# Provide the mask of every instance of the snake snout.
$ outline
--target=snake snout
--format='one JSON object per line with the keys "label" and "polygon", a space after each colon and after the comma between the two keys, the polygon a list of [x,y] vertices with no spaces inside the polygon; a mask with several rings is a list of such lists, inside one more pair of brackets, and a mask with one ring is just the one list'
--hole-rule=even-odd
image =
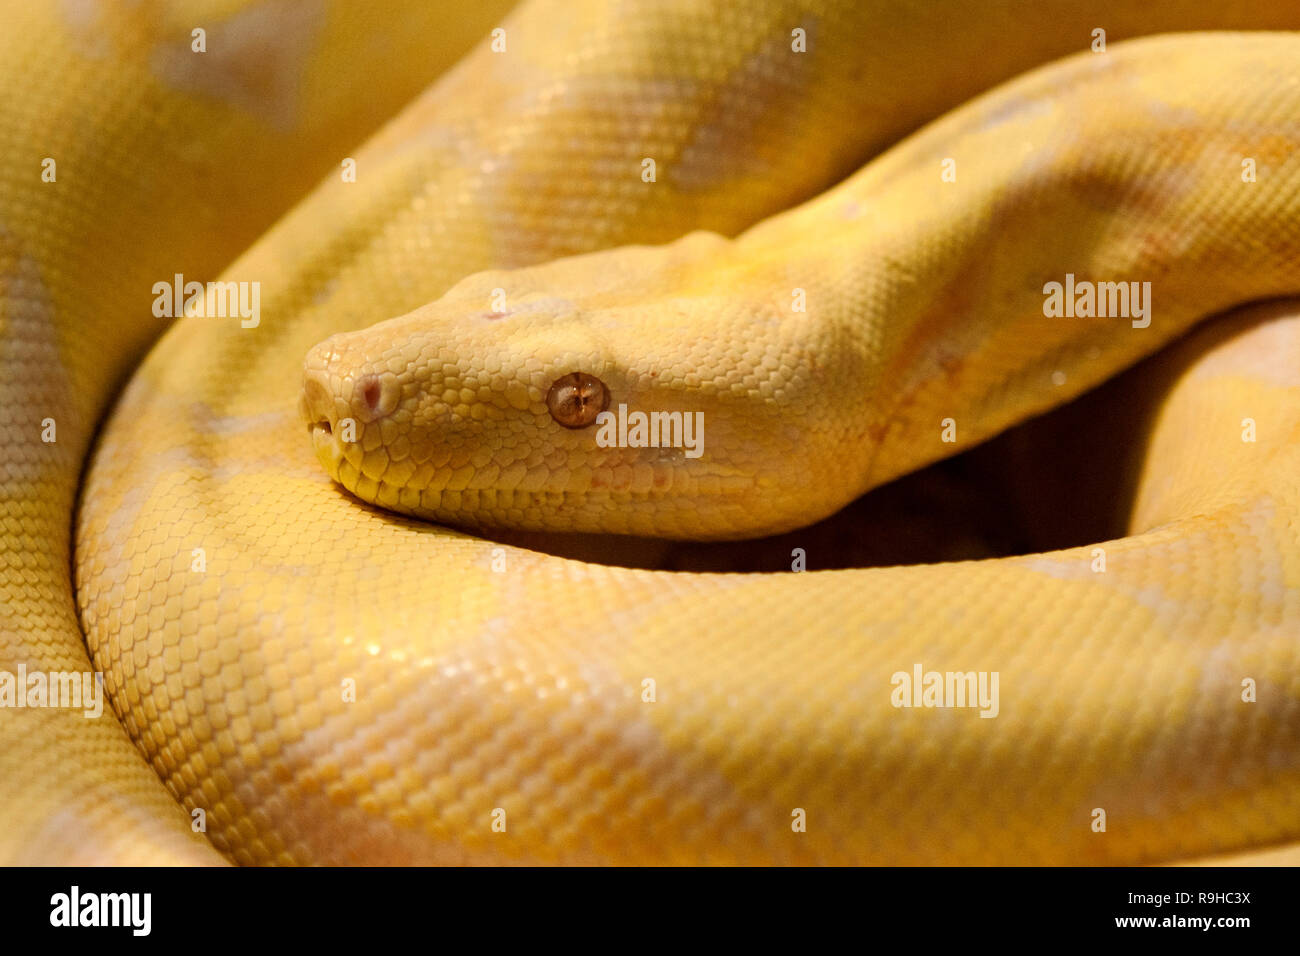
{"label": "snake snout", "polygon": [[386,417],[394,411],[400,397],[400,388],[394,376],[383,367],[366,360],[349,340],[340,335],[316,345],[308,354],[304,362],[303,385],[300,407],[309,425],[321,425],[332,431],[342,420],[350,418],[359,423],[370,423]]}
{"label": "snake snout", "polygon": [[326,434],[330,434],[338,420],[338,416],[328,374],[321,369],[308,367],[304,371],[302,389],[299,400],[299,414],[307,423],[310,430],[322,429]]}

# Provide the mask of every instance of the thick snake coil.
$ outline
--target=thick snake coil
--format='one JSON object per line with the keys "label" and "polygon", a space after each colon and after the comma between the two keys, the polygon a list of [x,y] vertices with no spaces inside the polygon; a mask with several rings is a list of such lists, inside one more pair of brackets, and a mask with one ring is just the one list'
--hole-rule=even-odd
{"label": "thick snake coil", "polygon": [[[1112,863],[1295,860],[1300,833],[1300,303],[1300,227],[1300,33],[1295,5],[1217,11],[1197,0],[963,3],[613,2],[435,5],[305,1],[96,5],[12,3],[0,38],[0,673],[100,670],[112,707],[96,720],[68,707],[0,708],[0,860],[7,862],[601,862]],[[800,530],[772,540],[805,550],[808,572],[696,573],[615,566],[666,563],[649,543],[547,537],[561,530],[720,540],[792,532],[871,490],[1084,393],[1219,312],[1252,304],[1211,321],[1064,414],[1028,458],[1058,462],[1059,504],[1082,511],[1115,468],[1113,541],[987,560],[841,570]],[[703,452],[604,446],[552,418],[551,385],[574,372],[598,379],[611,408],[703,413]],[[895,674],[923,670],[999,674],[996,718],[968,708],[897,707]],[[258,285],[258,321],[198,314],[172,321],[151,307],[174,276]],[[1045,286],[1068,282],[1150,282],[1147,319],[1045,314]],[[504,541],[571,553],[642,549],[634,561],[582,562]],[[989,451],[1019,477],[1028,429]]]}

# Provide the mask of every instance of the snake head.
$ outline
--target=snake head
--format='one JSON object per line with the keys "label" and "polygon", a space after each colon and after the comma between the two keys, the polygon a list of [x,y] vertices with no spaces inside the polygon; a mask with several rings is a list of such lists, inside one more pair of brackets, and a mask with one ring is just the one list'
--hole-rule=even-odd
{"label": "snake head", "polygon": [[[666,247],[628,248],[558,261],[535,269],[477,274],[426,307],[363,330],[334,335],[306,356],[301,406],[319,459],[333,479],[365,501],[405,514],[472,529],[599,532],[697,539],[753,536],[800,525],[832,511],[844,501],[809,501],[808,466],[829,468],[836,435],[801,421],[801,378],[811,374],[778,312],[714,292],[696,279],[701,260],[717,254],[727,240],[699,233]],[[823,462],[810,461],[806,450],[819,443],[827,448]]]}

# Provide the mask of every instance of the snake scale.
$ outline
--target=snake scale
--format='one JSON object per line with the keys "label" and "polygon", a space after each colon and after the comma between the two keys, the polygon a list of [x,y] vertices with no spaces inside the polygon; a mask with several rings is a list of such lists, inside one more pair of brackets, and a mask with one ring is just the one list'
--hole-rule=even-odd
{"label": "snake scale", "polygon": [[[362,5],[322,0],[25,4],[14,0],[0,36],[0,489],[0,671],[100,671],[111,706],[99,720],[53,706],[0,709],[0,859],[7,863],[1156,863],[1220,859],[1294,862],[1300,830],[1300,303],[1300,182],[1300,15],[1291,3],[1219,11],[1199,2],[560,2]],[[1082,414],[1106,455],[1131,462],[1133,487],[1119,537],[1076,548],[947,563],[825,570],[743,574],[649,570],[547,554],[546,535],[568,531],[725,540],[793,532],[884,484],[1079,396],[1145,358]],[[703,454],[598,446],[592,428],[562,428],[548,413],[548,388],[572,372],[595,377],[616,406],[703,413]],[[1000,674],[998,714],[894,706],[891,679],[916,666]],[[1045,314],[1044,288],[1067,279],[1150,283],[1150,321]],[[156,282],[258,283],[260,318],[157,315]]]}

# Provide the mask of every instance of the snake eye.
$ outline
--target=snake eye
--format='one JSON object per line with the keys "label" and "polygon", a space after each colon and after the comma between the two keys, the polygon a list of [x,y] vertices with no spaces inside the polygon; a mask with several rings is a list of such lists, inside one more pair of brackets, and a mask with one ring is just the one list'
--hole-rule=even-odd
{"label": "snake eye", "polygon": [[609,389],[599,379],[587,373],[574,372],[563,376],[553,383],[547,394],[547,405],[553,419],[562,426],[572,429],[584,428],[594,423],[599,413],[607,409],[610,401]]}

